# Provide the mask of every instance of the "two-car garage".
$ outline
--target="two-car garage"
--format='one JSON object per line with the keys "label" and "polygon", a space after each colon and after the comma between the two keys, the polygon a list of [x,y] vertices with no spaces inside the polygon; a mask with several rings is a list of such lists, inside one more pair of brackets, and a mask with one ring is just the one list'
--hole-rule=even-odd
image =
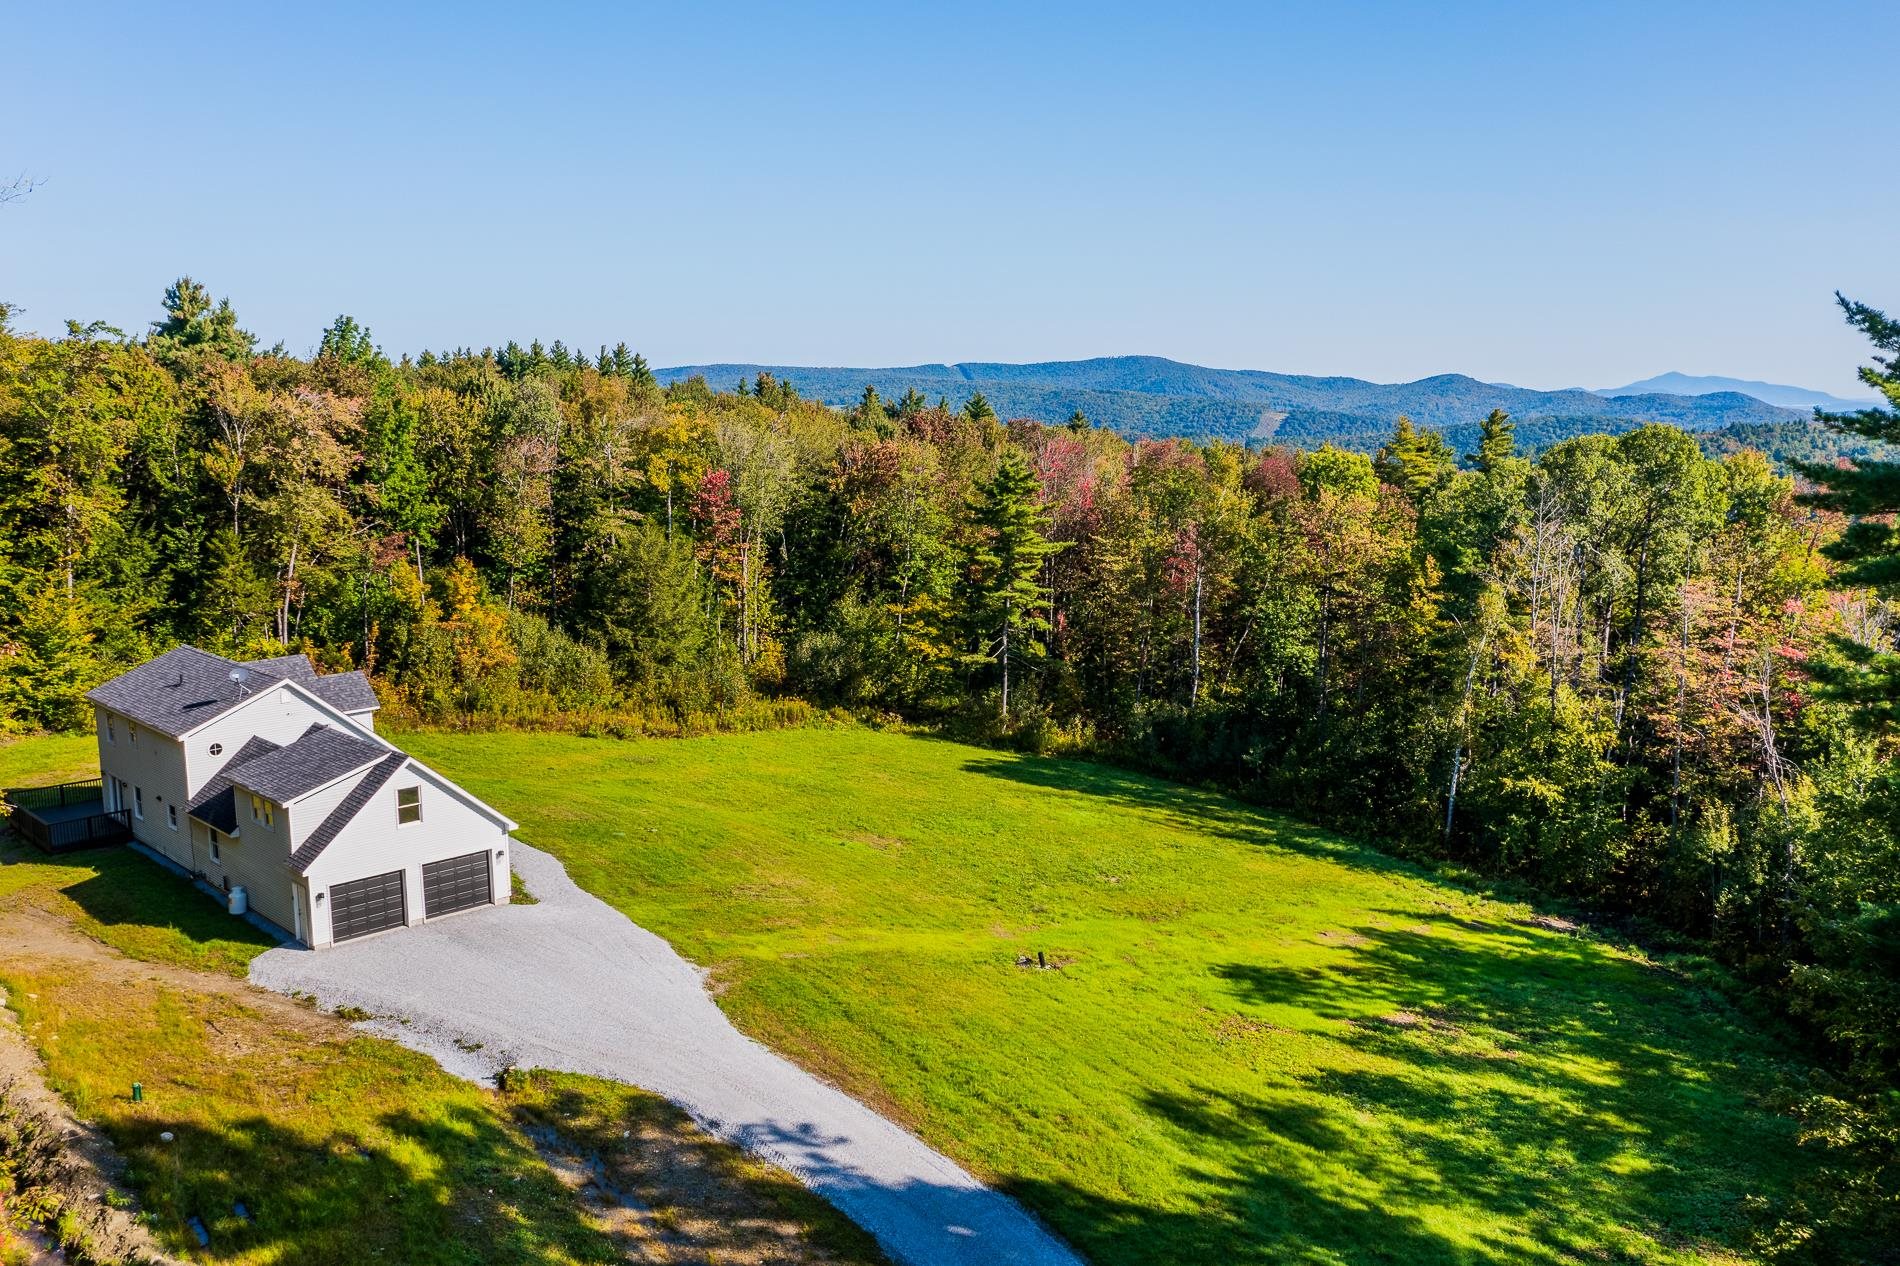
{"label": "two-car garage", "polygon": [[[330,890],[332,938],[339,942],[407,925],[408,918],[405,870],[394,870],[386,873],[335,884]],[[425,864],[421,867],[423,919],[435,918],[492,903],[492,868],[488,850],[480,851]]]}

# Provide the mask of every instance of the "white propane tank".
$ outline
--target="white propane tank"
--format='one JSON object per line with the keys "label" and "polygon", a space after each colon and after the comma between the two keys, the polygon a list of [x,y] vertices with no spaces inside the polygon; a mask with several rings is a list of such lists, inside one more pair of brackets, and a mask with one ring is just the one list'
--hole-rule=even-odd
{"label": "white propane tank", "polygon": [[229,913],[233,915],[244,915],[248,909],[247,891],[242,885],[231,889],[227,895],[227,908]]}

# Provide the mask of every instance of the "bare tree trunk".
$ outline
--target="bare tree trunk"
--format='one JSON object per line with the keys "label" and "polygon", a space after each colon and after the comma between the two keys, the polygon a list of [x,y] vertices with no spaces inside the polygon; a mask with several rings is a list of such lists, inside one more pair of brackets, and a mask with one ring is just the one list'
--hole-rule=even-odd
{"label": "bare tree trunk", "polygon": [[1002,686],[1001,703],[1001,717],[1006,722],[1009,715],[1010,659],[1010,626],[1012,610],[1010,604],[1006,599],[1005,608],[1005,617],[1001,641]]}
{"label": "bare tree trunk", "polygon": [[1463,766],[1465,762],[1465,732],[1468,721],[1469,704],[1473,693],[1476,669],[1483,653],[1486,639],[1481,637],[1472,652],[1464,685],[1457,719],[1458,741],[1455,747],[1448,789],[1447,807],[1444,828],[1444,838],[1448,843],[1452,837],[1455,817],[1455,805]]}
{"label": "bare tree trunk", "polygon": [[296,567],[300,542],[292,540],[278,615],[278,641],[286,645],[289,641],[289,615],[292,593],[295,585]]}

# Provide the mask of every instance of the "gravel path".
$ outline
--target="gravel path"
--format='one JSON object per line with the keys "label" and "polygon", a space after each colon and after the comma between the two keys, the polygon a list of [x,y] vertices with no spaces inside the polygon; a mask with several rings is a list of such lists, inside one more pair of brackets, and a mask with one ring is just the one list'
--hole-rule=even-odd
{"label": "gravel path", "polygon": [[313,993],[324,1007],[357,1006],[380,1018],[363,1026],[433,1056],[450,1071],[472,1079],[492,1078],[505,1065],[533,1066],[612,1078],[656,1092],[680,1106],[706,1129],[789,1170],[876,1236],[889,1255],[911,1266],[1081,1266],[1079,1258],[1021,1209],[901,1128],[737,1031],[705,992],[701,973],[659,938],[576,886],[556,859],[515,840],[513,863],[539,904],[490,908],[317,952],[287,948],[268,951],[252,962],[252,981],[277,991]]}

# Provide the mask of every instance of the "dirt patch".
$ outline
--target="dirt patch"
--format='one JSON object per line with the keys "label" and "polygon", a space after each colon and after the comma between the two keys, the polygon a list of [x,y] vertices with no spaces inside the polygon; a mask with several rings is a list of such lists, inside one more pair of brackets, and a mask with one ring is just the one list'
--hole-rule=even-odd
{"label": "dirt patch", "polygon": [[[627,1262],[718,1263],[722,1266],[837,1266],[886,1262],[869,1237],[824,1206],[787,1175],[744,1157],[697,1128],[680,1112],[656,1097],[616,1086],[585,1096],[577,1092],[577,1079],[537,1072],[514,1072],[506,1077],[502,1093],[544,1161],[610,1235]],[[814,1228],[814,1212],[824,1223]]]}
{"label": "dirt patch", "polygon": [[1317,934],[1317,938],[1324,943],[1331,945],[1359,948],[1370,946],[1373,942],[1366,936],[1355,933],[1330,930],[1323,930]]}
{"label": "dirt patch", "polygon": [[866,846],[878,851],[892,852],[904,849],[906,842],[899,838],[867,832],[860,832],[847,836],[848,841]]}
{"label": "dirt patch", "polygon": [[[348,1041],[350,1031],[306,1006],[219,975],[131,959],[82,934],[57,915],[26,903],[0,912],[0,970],[16,969],[26,976],[75,971],[110,988],[162,986],[197,995],[207,1002],[202,1016],[208,1044],[222,1060],[241,1061],[262,1049],[256,1025],[232,1022],[246,1010],[266,1012],[272,1023],[333,1041]],[[79,1225],[96,1246],[90,1258],[71,1248],[62,1261],[152,1263],[170,1266],[178,1260],[163,1254],[144,1226],[136,1220],[136,1205],[124,1181],[124,1163],[103,1133],[76,1118],[62,1098],[45,1085],[43,1064],[11,1010],[0,1006],[0,1087],[6,1087],[10,1108],[46,1122],[59,1141],[57,1180],[45,1183],[62,1193],[63,1207],[79,1215]]]}
{"label": "dirt patch", "polygon": [[1451,1018],[1453,1013],[1443,1008],[1424,1008],[1419,1010],[1401,1009],[1376,1017],[1370,1022],[1390,1029],[1423,1031],[1446,1036],[1457,1036],[1464,1032],[1463,1028]]}
{"label": "dirt patch", "polygon": [[1214,1026],[1216,1040],[1223,1045],[1264,1037],[1286,1031],[1280,1027],[1258,1019],[1229,1015],[1221,1018]]}
{"label": "dirt patch", "polygon": [[[176,1260],[164,1254],[136,1218],[136,1205],[123,1183],[124,1164],[104,1135],[77,1120],[63,1100],[46,1086],[43,1066],[10,1010],[0,1005],[0,1151],[4,1151],[19,1184],[43,1192],[49,1198],[33,1202],[53,1214],[65,1213],[67,1226],[57,1233],[48,1225],[41,1241],[63,1240],[64,1251],[45,1260],[62,1262],[149,1263],[153,1266],[174,1266]],[[57,946],[83,955],[106,952],[49,917],[24,919],[18,914],[0,917],[0,944],[7,945],[9,964],[22,957],[17,952],[26,941],[42,951]]]}
{"label": "dirt patch", "polygon": [[1581,926],[1572,920],[1552,915],[1541,914],[1513,921],[1519,926],[1532,927],[1572,935],[1581,933]]}

